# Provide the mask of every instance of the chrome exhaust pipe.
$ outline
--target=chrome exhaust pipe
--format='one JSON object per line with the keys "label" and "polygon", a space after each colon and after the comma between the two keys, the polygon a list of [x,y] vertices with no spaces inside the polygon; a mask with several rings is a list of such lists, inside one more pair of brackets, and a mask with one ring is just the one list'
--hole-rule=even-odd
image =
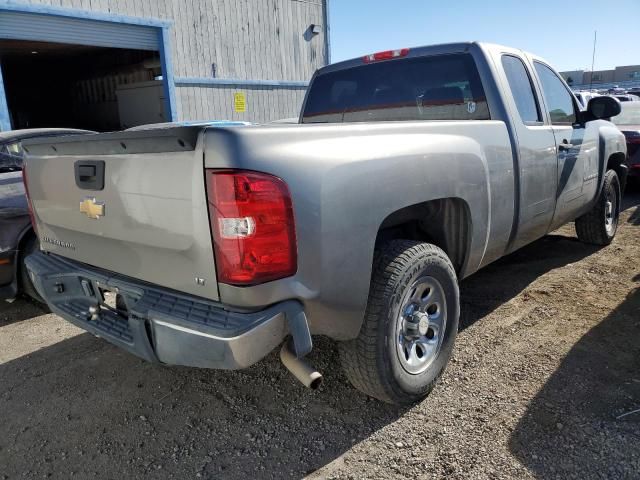
{"label": "chrome exhaust pipe", "polygon": [[315,370],[312,366],[302,359],[296,357],[295,353],[291,349],[289,341],[285,341],[280,351],[280,358],[283,364],[293,375],[298,380],[307,387],[314,390],[318,388],[322,382],[322,374]]}

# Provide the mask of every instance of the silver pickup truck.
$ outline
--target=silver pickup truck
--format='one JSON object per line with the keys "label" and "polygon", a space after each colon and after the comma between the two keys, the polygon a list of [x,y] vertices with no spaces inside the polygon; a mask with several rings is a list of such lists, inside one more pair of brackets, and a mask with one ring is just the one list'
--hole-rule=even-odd
{"label": "silver pickup truck", "polygon": [[42,250],[26,259],[31,280],[53,311],[71,322],[149,361],[227,370],[248,367],[282,344],[281,360],[306,386],[317,387],[322,377],[304,358],[312,349],[312,335],[325,335],[339,342],[343,367],[355,388],[386,402],[411,403],[427,395],[450,359],[458,327],[460,279],[573,219],[580,240],[606,246],[615,235],[626,173],[624,136],[607,120],[621,111],[617,99],[596,97],[583,113],[567,85],[544,60],[516,49],[477,43],[460,43],[382,52],[324,67],[313,76],[297,125],[229,127],[172,127],[28,142],[26,184]]}

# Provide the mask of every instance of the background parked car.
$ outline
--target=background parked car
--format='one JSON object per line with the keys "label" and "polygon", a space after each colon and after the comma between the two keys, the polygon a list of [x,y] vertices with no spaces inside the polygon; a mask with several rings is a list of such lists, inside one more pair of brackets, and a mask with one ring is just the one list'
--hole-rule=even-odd
{"label": "background parked car", "polygon": [[95,133],[86,130],[64,129],[29,129],[0,132],[0,299],[12,299],[20,292],[24,292],[39,301],[40,299],[30,281],[22,264],[23,258],[29,253],[38,249],[38,242],[33,230],[30,219],[22,179],[23,151],[21,141],[37,137],[58,136],[76,134]]}
{"label": "background parked car", "polygon": [[640,97],[636,95],[630,94],[621,94],[619,95],[612,95],[613,97],[618,99],[621,102],[640,101]]}
{"label": "background parked car", "polygon": [[253,123],[244,121],[218,120],[203,120],[201,121],[167,122],[147,124],[137,126],[126,129],[125,131],[138,131],[162,128],[170,128],[178,126],[191,127],[210,127],[216,126],[220,127],[243,126],[253,125]]}
{"label": "background parked car", "polygon": [[600,95],[597,93],[589,91],[577,91],[579,92],[574,92],[575,95],[580,104],[581,110],[586,110],[589,100]]}
{"label": "background parked car", "polygon": [[626,102],[621,104],[622,110],[620,114],[612,118],[612,122],[618,126],[626,138],[627,148],[627,162],[629,169],[628,177],[631,182],[639,183],[640,179],[640,102]]}

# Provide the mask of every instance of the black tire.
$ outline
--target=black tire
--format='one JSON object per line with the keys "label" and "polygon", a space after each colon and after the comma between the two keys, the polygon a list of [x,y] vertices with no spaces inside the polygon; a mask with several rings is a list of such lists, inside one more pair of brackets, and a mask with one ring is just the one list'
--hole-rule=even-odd
{"label": "black tire", "polygon": [[615,236],[618,226],[621,202],[622,201],[620,183],[617,173],[613,170],[608,170],[605,175],[603,187],[595,204],[591,210],[576,220],[575,225],[576,232],[579,240],[586,243],[604,246],[609,245]]}
{"label": "black tire", "polygon": [[[411,404],[428,395],[445,368],[451,355],[457,333],[459,316],[459,292],[455,270],[450,260],[441,249],[431,244],[404,240],[393,240],[383,245],[375,254],[370,291],[364,321],[358,337],[353,340],[340,343],[341,362],[346,375],[354,387],[368,395],[389,403],[402,404]],[[405,304],[408,295],[414,298],[416,282],[426,279],[436,280],[443,304],[444,322],[440,346],[432,354],[432,359],[423,372],[409,373],[400,357],[408,352],[395,344],[404,335],[400,325],[406,325]]]}
{"label": "black tire", "polygon": [[36,237],[31,236],[31,237],[27,239],[21,253],[19,266],[20,274],[20,288],[23,293],[39,303],[45,304],[44,300],[38,293],[32,283],[30,277],[29,279],[28,271],[24,263],[24,259],[29,255],[39,250],[39,243]]}

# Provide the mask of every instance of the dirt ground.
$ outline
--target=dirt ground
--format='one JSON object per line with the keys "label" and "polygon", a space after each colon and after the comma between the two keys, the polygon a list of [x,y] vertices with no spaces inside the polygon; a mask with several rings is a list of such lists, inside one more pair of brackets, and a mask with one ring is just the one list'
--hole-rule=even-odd
{"label": "dirt ground", "polygon": [[578,242],[570,225],[488,267],[462,283],[462,322],[453,360],[435,391],[422,403],[404,410],[369,399],[352,389],[340,371],[334,344],[319,338],[310,359],[325,375],[325,383],[316,393],[302,388],[282,367],[275,354],[242,373],[164,367],[143,362],[41,310],[25,300],[0,305],[0,478],[231,478],[404,478],[640,478],[640,410],[640,369],[640,194],[627,195],[618,236],[612,245],[601,250]]}

